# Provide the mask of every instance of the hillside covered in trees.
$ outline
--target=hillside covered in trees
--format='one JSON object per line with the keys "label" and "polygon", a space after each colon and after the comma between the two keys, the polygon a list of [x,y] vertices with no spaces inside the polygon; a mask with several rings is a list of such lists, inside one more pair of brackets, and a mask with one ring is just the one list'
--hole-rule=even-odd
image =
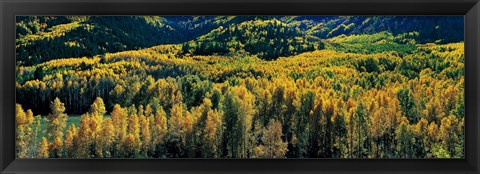
{"label": "hillside covered in trees", "polygon": [[18,158],[464,158],[464,64],[463,17],[403,16],[173,16],[159,17],[155,16],[121,17],[110,16],[62,17],[31,16],[17,17],[16,118],[16,149]]}

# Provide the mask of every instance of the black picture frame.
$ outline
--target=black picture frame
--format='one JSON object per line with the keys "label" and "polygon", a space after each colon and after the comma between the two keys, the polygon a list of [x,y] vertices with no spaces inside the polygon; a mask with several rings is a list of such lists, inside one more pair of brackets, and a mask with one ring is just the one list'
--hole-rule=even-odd
{"label": "black picture frame", "polygon": [[[479,157],[480,140],[479,127],[479,104],[480,60],[480,5],[479,0],[227,0],[87,0],[0,0],[0,9],[1,13],[0,28],[1,47],[0,72],[0,173],[139,173],[446,173],[457,173],[470,174],[479,173],[480,162]],[[465,159],[15,159],[15,123],[15,15],[465,15],[465,132],[466,136],[465,151]]]}

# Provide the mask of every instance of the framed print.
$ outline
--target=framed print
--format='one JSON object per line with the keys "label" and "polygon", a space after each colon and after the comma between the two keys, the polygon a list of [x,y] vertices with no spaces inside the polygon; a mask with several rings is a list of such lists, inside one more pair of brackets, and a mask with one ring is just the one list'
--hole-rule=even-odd
{"label": "framed print", "polygon": [[2,27],[0,111],[1,135],[0,168],[2,173],[223,173],[399,173],[478,173],[478,111],[479,3],[475,0],[458,2],[454,1],[310,1],[181,1],[36,1],[1,1]]}

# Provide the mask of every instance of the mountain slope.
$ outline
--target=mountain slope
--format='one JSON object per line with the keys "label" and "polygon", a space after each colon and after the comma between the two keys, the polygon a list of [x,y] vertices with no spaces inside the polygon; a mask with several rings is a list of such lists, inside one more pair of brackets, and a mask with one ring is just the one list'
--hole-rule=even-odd
{"label": "mountain slope", "polygon": [[418,36],[415,38],[418,43],[427,43],[431,42],[442,43],[446,43],[463,41],[465,36],[460,32],[454,32],[459,30],[464,31],[464,18],[461,16],[383,16],[342,16],[338,17],[325,18],[319,22],[316,26],[309,29],[308,33],[323,38],[331,38],[343,34],[347,35],[358,34],[373,34],[383,31],[387,31],[397,35],[410,32],[418,32]]}
{"label": "mountain slope", "polygon": [[[396,42],[403,43],[446,43],[463,41],[463,34],[454,31],[464,30],[464,20],[462,16],[386,16],[243,16],[167,16],[163,17],[153,16],[94,16],[90,17],[60,16],[56,17],[36,16],[17,17],[17,40],[16,59],[19,65],[33,65],[54,59],[62,58],[90,56],[128,50],[135,50],[163,44],[176,44],[185,43],[184,52],[206,55],[245,51],[267,60],[275,59],[279,57],[293,55],[316,49],[323,49],[321,39],[328,39],[343,35],[350,35],[373,34],[386,31],[397,37]],[[246,32],[252,34],[247,36]]]}
{"label": "mountain slope", "polygon": [[249,53],[254,54],[263,59],[270,60],[286,56],[295,55],[304,52],[323,48],[322,42],[312,42],[307,40],[307,36],[295,27],[290,27],[285,23],[275,19],[271,20],[264,20],[258,19],[256,20],[243,22],[239,24],[234,24],[224,27],[222,26],[200,37],[193,41],[188,42],[183,45],[184,52],[196,55],[229,54],[238,51],[245,51]]}

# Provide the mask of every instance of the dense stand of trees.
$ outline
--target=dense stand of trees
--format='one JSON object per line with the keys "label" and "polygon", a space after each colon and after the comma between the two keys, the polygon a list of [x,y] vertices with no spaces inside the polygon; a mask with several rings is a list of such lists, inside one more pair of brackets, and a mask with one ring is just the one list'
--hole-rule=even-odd
{"label": "dense stand of trees", "polygon": [[[419,43],[449,43],[463,41],[463,32],[464,20],[462,16],[343,16],[166,16],[162,17],[154,16],[16,16],[16,59],[20,64],[33,65],[58,58],[92,56],[100,54],[139,49],[161,44],[179,44],[188,41],[185,45],[185,52],[205,55],[230,53],[232,49],[242,49],[261,58],[269,60],[284,56],[289,56],[304,52],[324,48],[320,39],[328,39],[343,35],[373,34],[384,31],[390,32],[394,36],[402,36],[396,41],[402,43],[414,40]],[[397,45],[376,45],[384,47],[384,50],[404,48]]]}
{"label": "dense stand of trees", "polygon": [[[164,45],[141,50],[107,54],[86,58],[57,59],[33,66],[17,66],[17,103],[16,109],[17,145],[17,156],[23,158],[37,157],[100,158],[175,158],[189,157],[208,158],[449,158],[464,158],[464,86],[463,43],[416,45],[410,52],[382,51],[367,53],[357,53],[345,50],[319,50],[269,61],[240,52],[234,55],[212,55],[204,56],[184,54],[182,45]],[[81,113],[79,124],[66,125],[68,118]],[[45,124],[45,130],[41,130],[40,124]],[[352,49],[359,45],[351,44]]]}
{"label": "dense stand of trees", "polygon": [[[449,16],[344,16],[340,17],[334,16],[325,16],[320,18],[314,17],[306,18],[306,21],[318,21],[315,26],[308,28],[310,34],[323,38],[332,38],[343,34],[347,35],[358,34],[372,34],[384,31],[388,31],[396,35],[412,32],[414,31],[419,32],[415,37],[418,43],[447,43],[463,41],[464,37],[463,32],[457,32],[464,29],[464,17],[462,16],[453,17]],[[305,20],[305,18],[293,19],[292,20]]]}
{"label": "dense stand of trees", "polygon": [[316,50],[317,49],[323,49],[323,42],[309,42],[299,28],[295,28],[277,20],[265,20],[267,21],[258,20],[254,21],[248,21],[235,25],[231,25],[227,27],[220,27],[205,35],[193,41],[188,42],[183,45],[184,52],[196,55],[202,55],[223,54],[231,53],[235,50],[243,50],[256,55],[261,58],[267,60],[271,60],[280,57],[284,57],[298,54],[303,52]]}
{"label": "dense stand of trees", "polygon": [[59,58],[72,57],[92,56],[104,53],[138,49],[166,43],[181,43],[188,39],[174,28],[163,23],[164,18],[158,17],[146,17],[116,16],[104,17],[100,16],[82,17],[44,17],[30,16],[28,17],[17,17],[17,37],[16,60],[21,63],[27,65],[32,65]]}

